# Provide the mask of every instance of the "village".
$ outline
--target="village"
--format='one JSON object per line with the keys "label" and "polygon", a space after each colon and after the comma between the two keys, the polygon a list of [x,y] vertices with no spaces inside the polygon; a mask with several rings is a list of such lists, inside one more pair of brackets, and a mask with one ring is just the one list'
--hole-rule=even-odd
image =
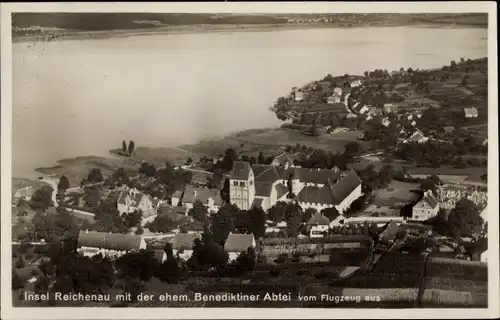
{"label": "village", "polygon": [[[222,291],[245,286],[253,293],[269,290],[277,280],[283,290],[305,290],[309,282],[316,283],[315,292],[326,294],[330,287],[351,288],[378,288],[380,295],[409,303],[444,303],[473,305],[482,299],[487,282],[487,190],[486,183],[448,180],[439,174],[410,174],[394,163],[412,160],[427,166],[481,167],[486,165],[487,137],[471,129],[484,125],[487,114],[486,101],[477,83],[483,61],[464,61],[450,65],[451,70],[467,68],[468,78],[455,79],[456,100],[447,102],[449,88],[433,88],[439,83],[448,86],[447,81],[426,70],[373,71],[361,76],[328,77],[301,88],[294,88],[288,97],[279,99],[272,109],[280,119],[286,121],[283,128],[315,136],[355,130],[364,132],[359,142],[350,143],[341,154],[304,148],[291,142],[276,154],[248,154],[229,148],[219,157],[186,160],[184,165],[165,164],[162,168],[142,160],[135,170],[120,168],[106,176],[96,167],[77,185],[71,185],[66,175],[39,177],[46,185],[37,189],[30,186],[15,191],[12,208],[17,223],[13,225],[15,290],[37,291],[58,290],[91,292],[98,289],[76,287],[60,274],[78,274],[78,267],[105,271],[107,284],[92,278],[91,285],[100,290],[119,290],[130,285],[137,291],[150,289],[152,277],[166,283],[159,292],[174,284],[181,284],[194,290]],[[135,143],[123,141],[122,157],[134,155]],[[439,288],[450,293],[433,294],[426,284],[440,280]],[[465,299],[455,291],[472,285],[476,292]],[[373,146],[362,151],[359,145],[367,139]],[[406,295],[392,288],[412,288]],[[224,289],[210,281],[215,278],[220,279]],[[298,278],[298,286],[287,282],[289,278]],[[440,99],[439,90],[447,91]],[[442,279],[457,276],[447,282]]]}

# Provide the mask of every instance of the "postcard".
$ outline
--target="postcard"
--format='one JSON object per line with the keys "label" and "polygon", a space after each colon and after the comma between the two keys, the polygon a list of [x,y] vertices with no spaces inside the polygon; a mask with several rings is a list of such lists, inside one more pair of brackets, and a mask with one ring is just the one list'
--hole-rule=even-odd
{"label": "postcard", "polygon": [[346,318],[490,318],[499,316],[498,124],[497,41],[496,2],[349,2],[89,3],[10,3],[1,5],[1,45],[2,319]]}

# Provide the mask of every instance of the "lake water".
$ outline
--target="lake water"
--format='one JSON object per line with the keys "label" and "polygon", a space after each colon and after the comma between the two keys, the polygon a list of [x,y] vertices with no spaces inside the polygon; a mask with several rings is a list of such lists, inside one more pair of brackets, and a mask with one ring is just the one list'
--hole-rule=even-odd
{"label": "lake water", "polygon": [[189,143],[214,135],[221,135],[244,129],[274,126],[280,123],[268,109],[278,97],[287,94],[291,88],[328,75],[359,74],[372,69],[426,68],[439,67],[457,59],[483,57],[487,55],[487,33],[486,29],[401,27],[395,28],[320,29],[200,34],[157,35],[97,40],[54,41],[47,43],[15,43],[13,47],[13,177],[30,177],[35,167],[52,165],[59,159],[83,155],[106,155],[109,149],[121,146],[121,140],[134,140],[137,146],[172,146]]}

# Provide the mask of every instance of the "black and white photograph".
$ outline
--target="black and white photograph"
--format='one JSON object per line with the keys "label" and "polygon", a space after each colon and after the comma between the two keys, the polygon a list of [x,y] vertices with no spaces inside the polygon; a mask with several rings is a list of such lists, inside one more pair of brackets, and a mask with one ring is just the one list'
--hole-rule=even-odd
{"label": "black and white photograph", "polygon": [[499,316],[498,159],[498,111],[496,2],[430,2],[426,3],[223,3],[132,3],[2,4],[2,318],[79,318],[150,319],[216,317],[274,317],[325,318],[384,315],[416,316],[453,317]]}

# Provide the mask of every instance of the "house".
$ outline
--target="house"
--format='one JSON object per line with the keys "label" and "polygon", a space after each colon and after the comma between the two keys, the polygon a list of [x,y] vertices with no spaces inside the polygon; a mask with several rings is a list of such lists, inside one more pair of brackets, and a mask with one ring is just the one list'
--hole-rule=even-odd
{"label": "house", "polygon": [[478,116],[478,112],[477,108],[473,107],[469,107],[471,108],[464,108],[465,118],[477,118]]}
{"label": "house", "polygon": [[346,117],[346,118],[350,118],[348,119],[352,118],[356,118],[357,116],[355,113],[349,112]]}
{"label": "house", "polygon": [[329,229],[330,220],[322,214],[320,212],[316,212],[307,223],[307,226],[309,230],[310,238],[320,238],[324,237],[324,235],[328,233]]}
{"label": "house", "polygon": [[410,137],[404,141],[406,143],[411,142],[424,143],[428,141],[428,138],[424,136],[424,135],[421,131],[417,129]]}
{"label": "house", "polygon": [[295,101],[297,101],[298,102],[303,100],[304,98],[304,93],[300,91],[296,91],[294,94]]}
{"label": "house", "polygon": [[126,253],[133,251],[137,251],[142,249],[146,249],[146,243],[142,237],[138,235],[126,234],[110,233],[87,231],[80,230],[77,242],[77,251],[85,256],[91,257],[97,254],[101,254],[108,257],[118,257]]}
{"label": "house", "polygon": [[224,250],[228,253],[229,257],[229,261],[235,261],[240,254],[240,253],[245,252],[251,247],[254,248],[256,247],[256,243],[255,238],[253,234],[242,234],[230,233],[225,242],[224,246]]}
{"label": "house", "polygon": [[150,196],[143,193],[134,188],[124,188],[121,192],[117,202],[117,208],[120,214],[130,213],[139,210],[143,212],[143,216],[147,217],[156,214],[157,207],[160,203],[160,200],[156,199],[152,199]]}
{"label": "house", "polygon": [[424,192],[423,198],[417,203],[415,205],[412,210],[412,219],[414,220],[421,221],[426,220],[433,217],[437,215],[440,209],[439,202],[431,190],[429,190]]}
{"label": "house", "polygon": [[394,105],[391,103],[387,103],[385,104],[384,104],[383,108],[383,112],[386,113],[390,113],[394,112]]}
{"label": "house", "polygon": [[175,235],[172,246],[174,256],[178,256],[181,260],[187,261],[191,256],[193,252],[193,246],[196,239],[201,239],[200,234],[190,233],[180,233]]}
{"label": "house", "polygon": [[[188,209],[192,209],[195,202],[201,202],[205,206],[206,206],[209,212],[213,213],[217,212],[224,203],[224,202],[220,194],[220,190],[215,188],[205,188],[194,187],[190,185],[186,185],[184,191],[182,195],[182,206]],[[179,203],[177,196],[179,195],[174,193],[178,205],[178,201]],[[174,200],[172,200],[172,204],[174,204]]]}
{"label": "house", "polygon": [[334,94],[335,96],[339,96],[339,97],[341,96],[343,92],[342,88],[338,87],[337,86],[334,90]]}
{"label": "house", "polygon": [[417,125],[416,124],[416,121],[412,121],[411,124],[413,126]]}
{"label": "house", "polygon": [[369,107],[368,108],[365,104],[359,111],[360,114],[364,114],[368,112],[370,110]]}
{"label": "house", "polygon": [[350,85],[352,87],[350,88],[360,87],[362,84],[361,80],[357,79],[353,81],[352,81]]}
{"label": "house", "polygon": [[15,192],[14,197],[17,200],[22,199],[28,201],[30,200],[35,191],[33,187],[31,186],[26,186],[26,187],[19,189]]}
{"label": "house", "polygon": [[443,130],[446,134],[450,134],[454,132],[455,130],[456,129],[452,126],[447,126],[443,128]]}
{"label": "house", "polygon": [[329,96],[326,101],[327,103],[328,104],[332,104],[341,103],[341,97],[337,95],[331,95],[333,96]]}
{"label": "house", "polygon": [[308,208],[314,208],[318,211],[328,208],[335,207],[341,215],[350,206],[353,201],[357,199],[362,195],[361,190],[361,180],[355,171],[351,170],[346,173],[336,172],[328,172],[328,170],[322,170],[316,169],[317,173],[322,175],[327,181],[321,184],[307,183],[299,190],[295,199],[304,210]]}
{"label": "house", "polygon": [[379,235],[379,238],[378,236],[380,242],[385,244],[388,245],[392,244],[397,235],[399,231],[399,226],[397,223],[393,222],[389,222],[385,228]]}
{"label": "house", "polygon": [[381,124],[386,127],[387,127],[391,124],[391,120],[390,122],[389,118],[386,117],[381,120]]}

